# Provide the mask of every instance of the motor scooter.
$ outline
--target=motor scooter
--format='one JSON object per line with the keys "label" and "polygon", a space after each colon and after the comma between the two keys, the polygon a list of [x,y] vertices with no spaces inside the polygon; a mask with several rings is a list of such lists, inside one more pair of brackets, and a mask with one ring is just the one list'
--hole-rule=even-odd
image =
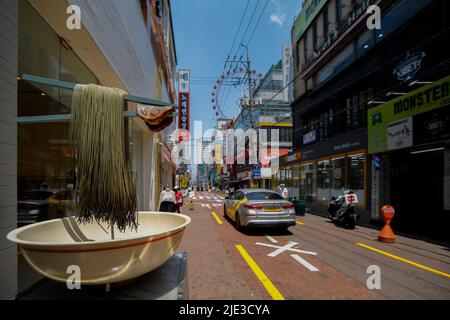
{"label": "motor scooter", "polygon": [[343,194],[336,197],[334,196],[330,198],[328,210],[330,220],[336,225],[340,225],[346,228],[353,229],[355,228],[358,222],[360,216],[355,210],[355,206],[359,203],[357,195],[351,191],[347,189]]}

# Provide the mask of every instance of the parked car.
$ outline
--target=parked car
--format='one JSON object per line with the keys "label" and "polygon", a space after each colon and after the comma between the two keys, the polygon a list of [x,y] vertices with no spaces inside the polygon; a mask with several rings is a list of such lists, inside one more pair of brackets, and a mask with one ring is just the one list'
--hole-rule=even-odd
{"label": "parked car", "polygon": [[52,219],[75,215],[75,191],[70,189],[57,190],[49,189],[31,189],[33,190],[28,190],[21,194],[18,200],[18,225],[21,226]]}
{"label": "parked car", "polygon": [[283,227],[287,228],[296,224],[296,217],[294,205],[290,202],[286,200],[279,194],[271,190],[261,189],[242,189],[234,192],[225,198],[224,205],[224,216],[229,218],[234,222],[237,229],[244,227]]}

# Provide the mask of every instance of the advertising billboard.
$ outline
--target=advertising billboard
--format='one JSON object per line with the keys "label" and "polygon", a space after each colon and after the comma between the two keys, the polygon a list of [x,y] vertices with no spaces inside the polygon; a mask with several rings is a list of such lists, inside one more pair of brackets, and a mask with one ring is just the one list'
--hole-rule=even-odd
{"label": "advertising billboard", "polygon": [[368,149],[370,154],[409,147],[413,146],[413,129],[414,117],[418,115],[450,104],[450,76],[440,80],[392,100],[375,108],[368,110]]}

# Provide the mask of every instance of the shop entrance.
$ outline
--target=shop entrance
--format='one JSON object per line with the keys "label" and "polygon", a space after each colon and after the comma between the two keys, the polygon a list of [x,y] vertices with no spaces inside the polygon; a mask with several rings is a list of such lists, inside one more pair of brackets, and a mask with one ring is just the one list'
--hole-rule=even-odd
{"label": "shop entrance", "polygon": [[412,154],[410,150],[392,153],[390,159],[391,175],[390,179],[391,183],[390,197],[391,203],[396,209],[396,215],[392,223],[394,230],[405,232],[414,235],[432,239],[450,242],[450,211],[444,209],[444,155],[442,150]]}

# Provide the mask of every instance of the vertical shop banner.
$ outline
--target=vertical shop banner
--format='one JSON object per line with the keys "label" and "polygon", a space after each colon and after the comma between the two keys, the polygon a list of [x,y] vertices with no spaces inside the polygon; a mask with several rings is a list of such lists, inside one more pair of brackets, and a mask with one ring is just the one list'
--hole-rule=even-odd
{"label": "vertical shop banner", "polygon": [[178,128],[184,130],[189,131],[190,127],[189,125],[190,121],[190,70],[179,70],[178,75],[178,100],[179,106],[178,119]]}
{"label": "vertical shop banner", "polygon": [[184,130],[189,131],[189,121],[190,123],[189,114],[190,103],[189,98],[189,93],[179,93],[179,119],[178,128]]}

